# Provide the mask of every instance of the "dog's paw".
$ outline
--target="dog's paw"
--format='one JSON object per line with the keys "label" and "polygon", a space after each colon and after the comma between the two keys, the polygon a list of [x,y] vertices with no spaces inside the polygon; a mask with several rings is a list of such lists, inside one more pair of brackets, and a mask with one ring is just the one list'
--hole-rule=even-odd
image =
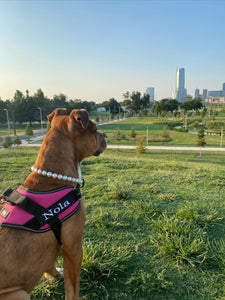
{"label": "dog's paw", "polygon": [[62,268],[54,268],[52,269],[47,272],[45,272],[45,278],[51,281],[58,278],[64,277],[64,272]]}
{"label": "dog's paw", "polygon": [[64,277],[64,272],[63,268],[56,268],[56,269],[60,275],[60,277]]}

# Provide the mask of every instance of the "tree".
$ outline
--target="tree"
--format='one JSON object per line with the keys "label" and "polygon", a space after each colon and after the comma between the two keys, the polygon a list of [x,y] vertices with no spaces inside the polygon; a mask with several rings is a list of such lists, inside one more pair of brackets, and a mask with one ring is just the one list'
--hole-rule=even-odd
{"label": "tree", "polygon": [[198,132],[198,138],[197,145],[200,146],[200,157],[202,156],[201,154],[202,146],[203,148],[206,144],[204,136],[205,136],[204,127],[201,127]]}
{"label": "tree", "polygon": [[160,101],[160,102],[158,101],[154,103],[153,107],[153,111],[161,114],[163,112],[171,112],[171,113],[176,110],[178,110],[179,106],[179,102],[175,99],[169,99],[165,98]]}
{"label": "tree", "polygon": [[148,94],[143,93],[145,94],[141,97],[140,102],[141,102],[140,104],[140,108],[143,110],[145,110],[151,106],[150,97],[150,95]]}
{"label": "tree", "polygon": [[117,140],[121,140],[121,134],[119,128],[117,128],[116,134],[116,138]]}
{"label": "tree", "polygon": [[137,137],[136,136],[135,129],[133,128],[131,128],[131,132],[130,136],[133,138]]}
{"label": "tree", "polygon": [[190,95],[187,95],[185,98],[185,101],[190,101],[194,98]]}
{"label": "tree", "polygon": [[136,152],[136,153],[140,155],[140,154],[144,154],[146,151],[145,142],[144,144],[144,139],[142,138],[140,138],[137,143]]}
{"label": "tree", "polygon": [[66,95],[65,95],[61,93],[62,94],[56,95],[53,96],[53,101],[52,101],[54,104],[55,108],[64,108],[66,104]]}
{"label": "tree", "polygon": [[162,110],[161,112],[161,106],[159,101],[157,101],[153,104],[152,111],[156,113],[158,114],[156,115],[161,114]]}
{"label": "tree", "polygon": [[38,108],[41,108],[42,114],[42,119],[45,119],[49,113],[51,113],[56,107],[57,109],[55,102],[52,100],[51,100],[44,96],[44,92],[40,89],[38,89],[32,98],[33,98],[35,109],[35,119],[36,121],[40,121],[40,112]]}
{"label": "tree", "polygon": [[170,138],[170,135],[168,130],[168,126],[167,125],[163,128],[162,135],[162,136],[166,143],[167,142],[168,142]]}
{"label": "tree", "polygon": [[30,143],[30,137],[33,136],[33,131],[28,123],[25,129],[25,135],[27,135],[28,143]]}
{"label": "tree", "polygon": [[13,144],[17,146],[17,148],[19,144],[20,145],[22,143],[19,137],[16,135],[16,137],[13,141]]}
{"label": "tree", "polygon": [[3,147],[7,149],[8,148],[10,148],[12,144],[10,136],[6,136],[8,137],[5,137],[5,140],[3,144]]}
{"label": "tree", "polygon": [[27,121],[27,108],[25,99],[23,93],[18,90],[16,90],[16,91],[13,98],[13,104],[15,117],[15,121],[21,123],[25,121]]}
{"label": "tree", "polygon": [[175,99],[169,99],[166,103],[166,111],[170,111],[171,113],[176,110],[178,110],[179,104],[179,102]]}
{"label": "tree", "polygon": [[130,95],[131,103],[131,109],[134,110],[134,111],[137,115],[138,112],[141,108],[141,93],[139,92],[132,92],[131,97]]}
{"label": "tree", "polygon": [[111,114],[116,115],[123,111],[119,102],[118,102],[113,98],[109,99],[108,101],[104,101],[101,105],[103,107],[105,107],[106,111],[110,111]]}
{"label": "tree", "polygon": [[185,110],[186,111],[190,110],[194,110],[196,111],[202,108],[203,106],[202,100],[199,98],[193,98],[195,99],[187,100],[181,104],[181,108]]}

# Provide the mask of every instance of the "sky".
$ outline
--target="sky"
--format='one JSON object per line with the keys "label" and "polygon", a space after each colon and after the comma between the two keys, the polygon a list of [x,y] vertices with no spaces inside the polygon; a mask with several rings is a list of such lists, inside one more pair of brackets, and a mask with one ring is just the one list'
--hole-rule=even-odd
{"label": "sky", "polygon": [[225,1],[221,0],[203,1],[186,1],[114,0],[89,1],[29,0],[24,1],[0,0],[0,98],[4,100],[13,98],[15,91],[19,90],[25,94],[27,89],[32,96],[40,87],[45,95],[50,98],[61,93],[65,94],[70,99],[78,99],[100,103],[114,97],[117,101],[122,101],[124,92],[138,91],[144,93],[147,87],[154,87],[156,100],[172,96],[175,91],[176,68],[185,67],[185,84],[188,94],[194,95],[195,89],[221,90],[225,77]]}

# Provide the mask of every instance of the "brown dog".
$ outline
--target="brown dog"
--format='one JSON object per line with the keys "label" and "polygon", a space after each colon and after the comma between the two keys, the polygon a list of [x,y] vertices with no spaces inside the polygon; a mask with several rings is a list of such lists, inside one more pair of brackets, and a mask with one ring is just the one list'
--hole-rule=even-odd
{"label": "brown dog", "polygon": [[[30,299],[28,294],[39,281],[45,272],[54,277],[59,276],[59,274],[55,267],[55,262],[60,252],[63,251],[64,269],[65,293],[65,299],[70,300],[75,299],[79,299],[79,291],[80,269],[82,261],[82,236],[85,220],[85,209],[81,200],[80,206],[76,213],[62,223],[61,232],[61,237],[62,247],[55,237],[52,230],[42,233],[35,233],[24,230],[0,227],[0,251],[1,255],[0,266],[0,300],[21,300]],[[82,160],[93,155],[97,156],[105,150],[106,146],[106,142],[103,134],[97,131],[96,126],[89,118],[86,110],[73,110],[70,114],[64,109],[57,109],[47,117],[51,123],[51,128],[44,139],[36,161],[34,166],[35,168],[69,176],[70,177],[80,178],[80,164]],[[67,181],[67,180],[44,176],[33,171],[27,178],[24,183],[24,187],[36,191],[49,191],[68,185],[76,187],[77,183]]]}

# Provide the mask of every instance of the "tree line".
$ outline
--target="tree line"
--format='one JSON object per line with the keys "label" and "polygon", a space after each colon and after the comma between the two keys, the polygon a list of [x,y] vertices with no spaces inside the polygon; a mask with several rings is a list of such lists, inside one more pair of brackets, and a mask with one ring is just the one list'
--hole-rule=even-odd
{"label": "tree line", "polygon": [[181,103],[174,99],[163,99],[154,103],[151,100],[148,94],[142,94],[138,91],[128,92],[124,93],[122,102],[118,102],[116,99],[112,98],[107,101],[97,104],[93,101],[82,101],[79,99],[72,100],[67,98],[65,94],[54,95],[52,99],[47,98],[41,89],[38,89],[32,96],[27,89],[25,96],[21,91],[17,90],[14,95],[13,99],[4,101],[0,99],[0,123],[7,123],[7,116],[4,110],[8,109],[9,120],[15,123],[29,122],[30,124],[36,121],[40,121],[40,112],[44,121],[47,119],[47,115],[52,112],[56,108],[67,108],[68,110],[84,108],[89,112],[95,111],[100,107],[104,107],[106,111],[114,115],[124,112],[125,109],[136,114],[142,112],[147,112],[150,108],[154,112],[161,114],[163,112],[172,112],[177,110],[180,108],[186,110],[199,110],[203,105],[200,98],[193,99],[189,97],[185,102]]}
{"label": "tree line", "polygon": [[186,112],[191,110],[195,110],[196,111],[202,108],[203,106],[203,104],[201,98],[196,98],[192,99],[192,97],[188,96],[185,101],[181,103],[179,102],[175,99],[163,99],[160,101],[155,102],[152,108],[152,111],[157,113],[160,114],[164,112],[171,112],[171,113],[180,109],[184,110]]}
{"label": "tree line", "polygon": [[46,120],[48,114],[52,112],[56,108],[66,108],[70,111],[73,109],[85,108],[88,112],[95,111],[100,107],[104,107],[106,111],[107,111],[114,115],[124,112],[123,106],[126,106],[126,108],[132,110],[136,113],[141,110],[150,108],[151,104],[149,94],[140,95],[142,94],[139,92],[132,92],[131,94],[127,91],[124,101],[120,102],[113,98],[110,99],[101,103],[96,104],[94,101],[82,101],[79,99],[72,100],[67,98],[65,94],[54,95],[52,99],[47,98],[41,89],[39,89],[33,94],[35,95],[30,95],[27,89],[25,96],[21,91],[17,90],[14,95],[13,99],[4,101],[0,99],[0,123],[4,123],[8,120],[6,114],[4,110],[7,109],[10,121],[19,122],[17,123],[27,122],[31,123],[36,121],[40,121],[40,109],[41,111],[43,120]]}

